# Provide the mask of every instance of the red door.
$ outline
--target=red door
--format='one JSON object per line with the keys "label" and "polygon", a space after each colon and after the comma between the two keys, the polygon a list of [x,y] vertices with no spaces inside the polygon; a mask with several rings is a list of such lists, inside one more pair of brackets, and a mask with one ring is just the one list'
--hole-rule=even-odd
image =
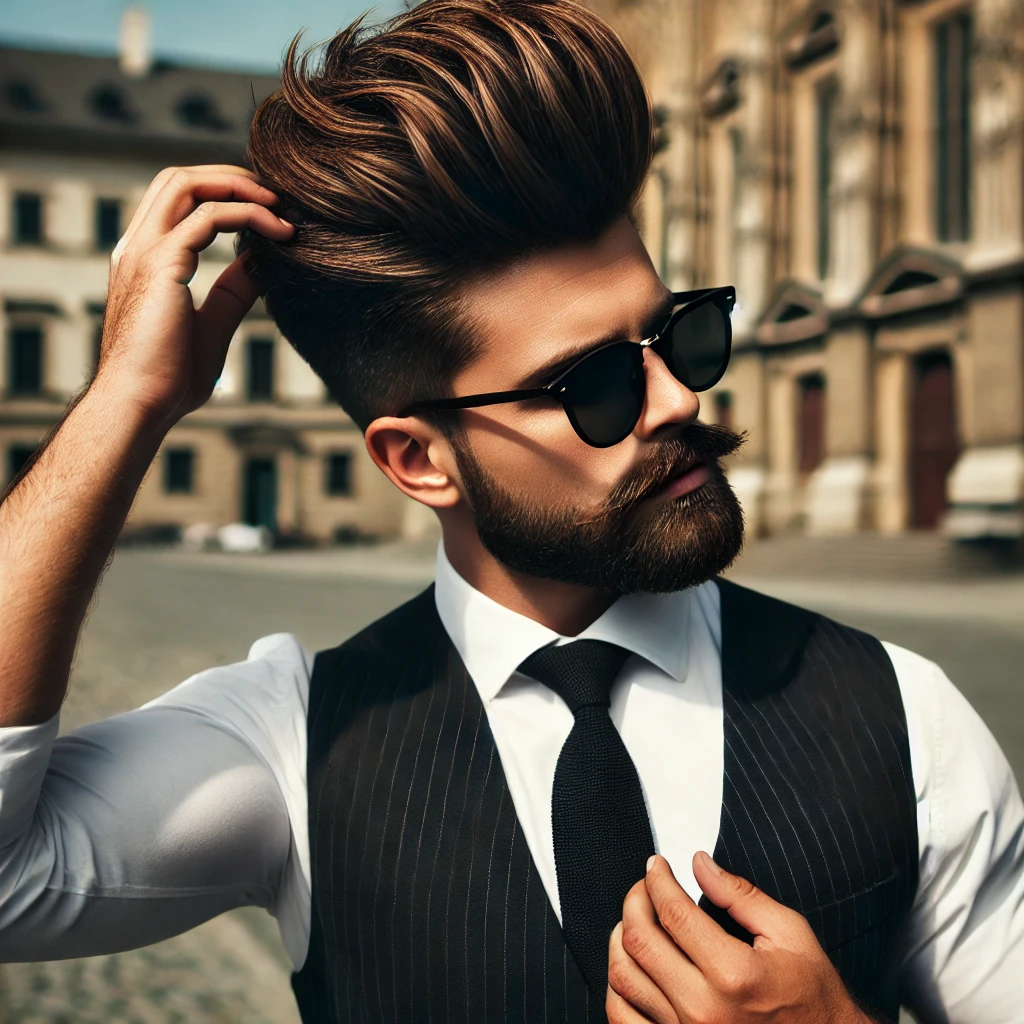
{"label": "red door", "polygon": [[806,476],[818,468],[824,458],[825,381],[822,376],[816,374],[799,379],[799,470],[802,476]]}
{"label": "red door", "polygon": [[943,352],[926,354],[917,360],[911,412],[910,485],[911,491],[911,526],[916,529],[935,529],[946,507],[946,480],[959,455],[953,371],[949,355]]}

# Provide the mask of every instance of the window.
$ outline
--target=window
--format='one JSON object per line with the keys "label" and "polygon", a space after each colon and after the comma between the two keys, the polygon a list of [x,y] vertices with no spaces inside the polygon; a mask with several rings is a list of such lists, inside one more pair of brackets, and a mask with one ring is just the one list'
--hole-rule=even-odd
{"label": "window", "polygon": [[135,112],[131,108],[123,91],[115,85],[107,83],[102,83],[88,96],[88,103],[93,113],[102,120],[115,123],[128,124],[136,120]]}
{"label": "window", "polygon": [[111,250],[117,243],[121,235],[121,203],[119,199],[100,198],[95,201],[95,240],[96,248],[100,250]]}
{"label": "window", "polygon": [[970,224],[969,194],[970,180],[970,60],[972,25],[969,14],[961,13],[938,25],[935,32],[936,102],[936,228],[940,241],[961,241],[969,238]]}
{"label": "window", "polygon": [[247,393],[250,401],[271,401],[274,396],[274,343],[272,339],[254,338],[249,340],[247,351]]}
{"label": "window", "polygon": [[13,204],[13,240],[16,245],[41,245],[43,240],[42,207],[42,196],[36,193],[19,192],[14,195]]}
{"label": "window", "polygon": [[179,120],[182,124],[195,128],[201,128],[222,131],[230,127],[229,123],[220,113],[213,98],[208,95],[196,93],[184,96],[177,105],[176,112]]}
{"label": "window", "polygon": [[731,392],[725,391],[714,391],[714,403],[716,423],[728,429],[733,429],[733,397]]}
{"label": "window", "polygon": [[20,473],[34,453],[36,449],[32,446],[16,444],[11,446],[8,451],[8,481],[12,480]]}
{"label": "window", "polygon": [[193,450],[189,448],[168,449],[164,456],[164,489],[167,494],[190,494],[193,490],[193,486],[195,455]]}
{"label": "window", "polygon": [[824,459],[825,380],[820,374],[813,374],[799,379],[799,470],[802,475],[810,474],[820,466]]}
{"label": "window", "polygon": [[835,82],[830,79],[819,86],[817,98],[817,257],[819,278],[823,280],[828,276],[830,260],[830,196],[832,181],[832,130],[836,93]]}
{"label": "window", "polygon": [[40,326],[13,326],[9,333],[9,392],[15,395],[39,395],[42,390],[42,364],[43,332]]}
{"label": "window", "polygon": [[325,488],[328,495],[338,497],[352,496],[352,457],[351,452],[336,452],[329,455],[326,461],[326,473]]}

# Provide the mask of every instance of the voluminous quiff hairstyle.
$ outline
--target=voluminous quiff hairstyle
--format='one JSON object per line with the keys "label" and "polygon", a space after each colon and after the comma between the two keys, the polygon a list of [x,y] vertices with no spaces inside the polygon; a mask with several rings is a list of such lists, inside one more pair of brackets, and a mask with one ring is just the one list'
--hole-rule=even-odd
{"label": "voluminous quiff hairstyle", "polygon": [[618,38],[595,14],[570,0],[427,0],[372,32],[359,20],[322,46],[299,56],[296,39],[284,64],[282,87],[259,107],[252,123],[248,157],[260,180],[282,198],[282,214],[297,225],[293,238],[282,245],[247,231],[239,243],[276,323],[360,427],[411,402],[447,394],[452,377],[473,355],[473,336],[458,303],[459,286],[478,273],[560,245],[594,240],[617,218],[631,210],[650,165],[653,128],[647,96],[637,69]]}

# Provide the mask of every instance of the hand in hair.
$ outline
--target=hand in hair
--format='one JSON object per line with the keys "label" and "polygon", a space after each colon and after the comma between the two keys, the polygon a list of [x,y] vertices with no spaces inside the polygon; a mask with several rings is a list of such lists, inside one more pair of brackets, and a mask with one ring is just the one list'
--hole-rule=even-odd
{"label": "hand in hair", "polygon": [[230,337],[258,294],[239,259],[224,271],[197,310],[187,285],[198,265],[198,254],[221,232],[250,228],[278,241],[291,237],[292,227],[267,209],[278,200],[244,169],[229,165],[165,170],[153,181],[112,257],[100,361],[94,380],[70,405],[61,420],[0,498],[0,621],[18,634],[18,643],[0,647],[0,726],[38,725],[56,714],[63,699],[78,636],[88,604],[142,479],[171,425],[208,398],[223,365]]}
{"label": "hand in hair", "polygon": [[871,1024],[856,1006],[804,917],[777,902],[745,880],[723,870],[705,853],[694,857],[694,876],[709,899],[755,936],[753,947],[730,935],[692,901],[675,879],[666,859],[657,856],[646,876],[631,889],[624,902],[622,921],[612,933],[609,946],[609,985],[605,1006],[610,1024],[638,1024],[652,1020],[660,1024],[695,1024],[706,1021],[727,1021],[743,1024],[772,1021],[778,1024]]}
{"label": "hand in hair", "polygon": [[207,400],[220,373],[232,334],[259,294],[239,259],[232,262],[215,282],[202,306],[195,309],[188,284],[197,269],[200,252],[212,243],[218,233],[250,228],[278,242],[289,238],[294,228],[269,210],[278,197],[256,183],[250,170],[227,165],[164,169],[151,183],[125,233],[112,253],[105,321],[96,379],[110,391],[138,402],[147,413],[169,425]]}

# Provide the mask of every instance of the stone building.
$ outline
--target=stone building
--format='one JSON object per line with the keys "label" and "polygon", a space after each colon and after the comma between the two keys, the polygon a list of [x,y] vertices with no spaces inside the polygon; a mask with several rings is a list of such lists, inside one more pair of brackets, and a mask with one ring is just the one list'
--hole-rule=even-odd
{"label": "stone building", "polygon": [[1024,534],[1024,2],[1009,0],[591,0],[621,33],[643,69],[660,123],[659,154],[641,206],[646,241],[666,282],[675,289],[734,282],[738,291],[734,365],[705,403],[704,415],[749,431],[749,442],[730,473],[756,531],[766,534],[800,527],[816,533],[944,528],[950,535],[1016,537]]}
{"label": "stone building", "polygon": [[[0,486],[18,470],[94,370],[110,254],[152,177],[165,165],[243,162],[248,125],[255,103],[276,87],[277,78],[153,62],[148,52],[145,23],[130,11],[123,23],[121,58],[0,48],[0,456]],[[320,381],[282,338],[261,308],[247,316],[232,342],[224,371],[212,400],[173,428],[143,487],[129,521],[129,529],[146,530],[204,522],[217,526],[241,520],[324,541],[347,535],[393,535],[408,523],[408,503],[371,464],[359,431],[327,395]],[[193,289],[199,299],[233,256],[233,238],[222,237],[203,256]]]}

